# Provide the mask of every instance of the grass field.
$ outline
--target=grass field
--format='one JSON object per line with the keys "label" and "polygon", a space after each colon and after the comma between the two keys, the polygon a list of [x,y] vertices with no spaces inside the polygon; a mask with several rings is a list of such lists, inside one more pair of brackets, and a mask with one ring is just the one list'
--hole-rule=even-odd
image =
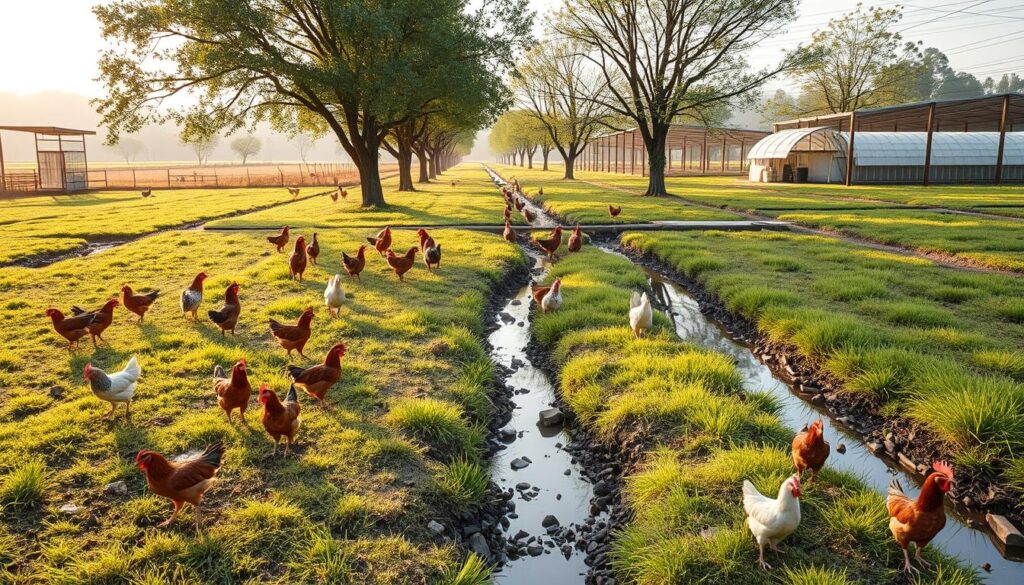
{"label": "grass field", "polygon": [[751,321],[773,341],[792,345],[809,361],[841,381],[845,390],[869,398],[883,415],[907,419],[924,427],[943,441],[958,468],[987,477],[995,477],[1024,491],[1019,472],[1024,468],[1017,445],[1024,441],[1024,295],[1017,277],[964,272],[935,265],[925,260],[869,250],[829,238],[778,233],[658,233],[625,234],[623,244],[655,255],[701,283],[720,298],[728,310]]}
{"label": "grass field", "polygon": [[[535,337],[555,354],[564,400],[591,431],[611,443],[626,437],[636,440],[637,429],[647,429],[639,438],[648,453],[641,469],[626,479],[626,502],[636,517],[615,535],[611,560],[620,582],[642,584],[687,583],[872,583],[900,582],[896,568],[902,565],[902,554],[891,539],[883,499],[851,475],[824,470],[801,497],[803,518],[800,528],[783,545],[784,552],[769,558],[776,569],[769,573],[756,568],[757,548],[743,521],[740,484],[750,478],[763,493],[775,494],[793,466],[786,447],[793,436],[776,417],[776,405],[769,395],[743,392],[739,375],[729,358],[677,340],[667,320],[658,314],[654,335],[637,341],[629,330],[627,316],[629,294],[647,285],[644,274],[628,260],[586,247],[583,252],[565,257],[554,266],[548,278],[562,277],[564,304],[557,313],[536,315]],[[949,559],[941,559],[941,569],[916,581],[920,583],[974,583],[976,578]],[[829,571],[837,577],[826,582],[816,578]]]}

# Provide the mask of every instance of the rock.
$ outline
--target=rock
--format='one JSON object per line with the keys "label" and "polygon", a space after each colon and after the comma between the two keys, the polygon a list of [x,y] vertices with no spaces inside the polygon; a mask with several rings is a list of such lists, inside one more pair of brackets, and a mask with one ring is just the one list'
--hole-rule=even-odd
{"label": "rock", "polygon": [[529,466],[529,462],[521,458],[516,458],[511,461],[510,465],[513,470],[519,470],[525,468]]}
{"label": "rock", "polygon": [[819,406],[825,403],[825,394],[814,394],[810,400],[811,403]]}
{"label": "rock", "polygon": [[524,530],[521,529],[514,535],[513,540],[523,540],[529,537],[529,534]]}
{"label": "rock", "polygon": [[117,481],[106,485],[104,489],[104,493],[109,495],[124,496],[128,494],[128,489],[125,481]]}
{"label": "rock", "polygon": [[468,537],[476,533],[481,532],[481,526],[475,525],[467,525],[463,527],[463,536]]}
{"label": "rock", "polygon": [[721,530],[721,528],[712,526],[702,529],[699,533],[700,536],[705,539],[711,539],[715,537]]}
{"label": "rock", "polygon": [[883,444],[887,452],[891,454],[895,454],[897,450],[896,445],[888,438],[883,441]]}
{"label": "rock", "polygon": [[845,454],[847,450],[847,448],[844,443],[841,443],[837,445],[836,452],[840,454]]}
{"label": "rock", "polygon": [[987,513],[985,517],[989,525],[999,540],[1008,548],[1019,548],[1024,547],[1024,535],[1004,516],[995,514]]}
{"label": "rock", "polygon": [[882,444],[875,442],[870,442],[865,445],[873,454],[877,452],[883,448]]}
{"label": "rock", "polygon": [[563,473],[563,475],[567,476],[571,475],[571,469],[566,469]]}
{"label": "rock", "polygon": [[593,486],[593,491],[596,496],[606,496],[612,492],[611,487],[606,480],[602,480]]}
{"label": "rock", "polygon": [[498,434],[499,438],[502,442],[509,443],[514,442],[517,437],[517,432],[513,429],[508,428],[504,428],[499,430]]}
{"label": "rock", "polygon": [[515,489],[521,491],[529,490],[532,486],[527,482],[520,482],[516,484]]}
{"label": "rock", "polygon": [[548,515],[543,518],[541,525],[545,528],[554,527],[559,526],[559,520],[553,515]]}
{"label": "rock", "polygon": [[515,318],[513,316],[506,312],[502,312],[498,314],[500,315],[499,316],[502,321],[506,323],[511,323],[515,322]]}
{"label": "rock", "polygon": [[470,537],[468,543],[471,550],[482,558],[489,561],[491,557],[489,547],[485,538],[481,533],[477,532]]}
{"label": "rock", "polygon": [[982,569],[987,572],[991,572],[992,568],[991,564],[987,562],[986,562],[981,565]]}
{"label": "rock", "polygon": [[69,502],[61,506],[59,510],[62,514],[69,516],[73,516],[79,514],[83,509],[83,508],[73,503]]}
{"label": "rock", "polygon": [[51,398],[58,399],[62,397],[65,394],[66,390],[63,386],[57,385],[53,385],[49,390],[49,394]]}
{"label": "rock", "polygon": [[901,465],[902,466],[909,471],[913,472],[917,472],[917,464],[913,461],[907,456],[903,453],[899,453],[897,457],[898,460]]}
{"label": "rock", "polygon": [[550,408],[540,412],[539,417],[539,422],[542,426],[549,427],[560,425],[564,420],[564,415],[560,409],[556,408]]}
{"label": "rock", "polygon": [[440,535],[445,531],[445,527],[440,523],[432,519],[427,525],[428,530],[429,530],[436,535]]}
{"label": "rock", "polygon": [[527,553],[532,557],[540,556],[544,551],[543,546],[534,544],[527,547]]}
{"label": "rock", "polygon": [[513,299],[509,304],[512,306],[519,306],[523,303],[519,300],[517,299]]}

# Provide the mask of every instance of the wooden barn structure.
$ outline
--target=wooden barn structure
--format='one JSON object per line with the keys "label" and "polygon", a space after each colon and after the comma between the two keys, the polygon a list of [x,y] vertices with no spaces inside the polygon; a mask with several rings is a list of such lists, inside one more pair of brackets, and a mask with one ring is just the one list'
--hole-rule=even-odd
{"label": "wooden barn structure", "polygon": [[[70,193],[85,190],[88,186],[88,163],[85,136],[96,135],[94,131],[72,129],[50,126],[0,126],[0,196],[9,192],[43,191]],[[34,135],[36,156],[36,169],[32,171],[16,171],[5,168],[2,139],[2,131],[30,133]]]}
{"label": "wooden barn structure", "polygon": [[[701,174],[741,174],[747,170],[746,154],[751,146],[771,133],[765,131],[727,128],[712,128],[700,125],[673,124],[670,128],[666,142],[666,175]],[[577,160],[578,169],[647,176],[648,156],[640,131],[636,128],[605,134],[592,139]]]}

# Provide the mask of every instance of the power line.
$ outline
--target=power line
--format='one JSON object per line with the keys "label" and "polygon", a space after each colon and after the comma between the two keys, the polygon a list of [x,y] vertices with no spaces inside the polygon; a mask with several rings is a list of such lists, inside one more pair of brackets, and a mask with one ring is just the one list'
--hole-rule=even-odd
{"label": "power line", "polygon": [[993,0],[981,0],[965,8],[959,9],[955,11],[945,13],[930,20],[922,23],[913,25],[899,30],[901,33],[914,28],[960,13],[977,6],[991,2]]}

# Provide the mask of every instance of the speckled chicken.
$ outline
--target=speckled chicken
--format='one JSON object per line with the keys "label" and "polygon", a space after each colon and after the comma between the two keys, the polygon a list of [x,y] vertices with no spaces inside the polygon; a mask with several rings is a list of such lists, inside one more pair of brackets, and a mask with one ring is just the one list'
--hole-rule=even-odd
{"label": "speckled chicken", "polygon": [[85,366],[83,374],[90,387],[96,397],[111,404],[111,410],[105,415],[104,419],[113,418],[118,404],[125,404],[125,419],[130,421],[130,406],[137,387],[137,383],[141,376],[141,368],[136,357],[133,356],[122,370],[115,373],[109,374],[89,363]]}

